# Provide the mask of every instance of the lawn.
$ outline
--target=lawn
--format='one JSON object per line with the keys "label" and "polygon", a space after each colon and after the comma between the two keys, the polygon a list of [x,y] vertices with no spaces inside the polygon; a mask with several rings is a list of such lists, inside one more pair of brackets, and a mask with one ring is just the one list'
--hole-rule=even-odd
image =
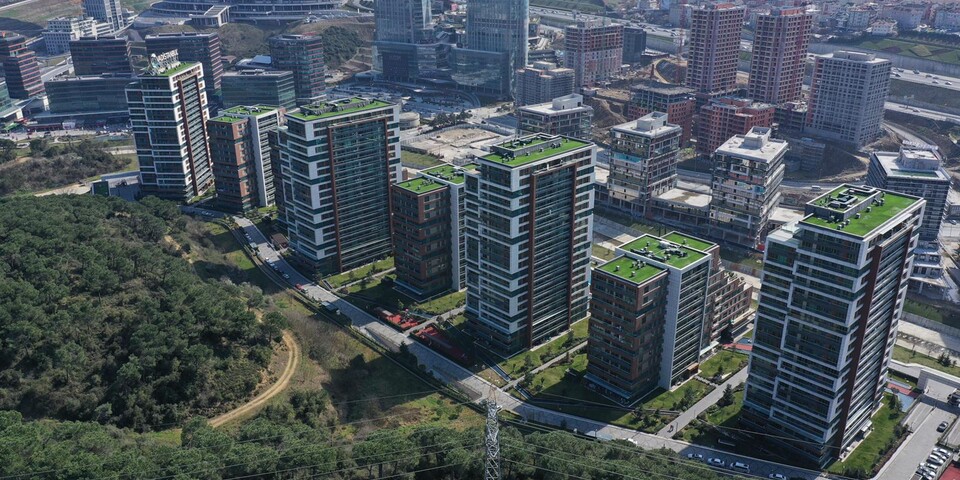
{"label": "lawn", "polygon": [[532,0],[529,5],[534,6],[577,11],[587,13],[603,13],[605,6],[601,0]]}
{"label": "lawn", "polygon": [[913,363],[918,364],[956,376],[960,377],[960,367],[954,366],[945,366],[940,364],[937,359],[917,352],[914,352],[907,348],[897,345],[894,346],[893,358],[898,361],[906,363]]}
{"label": "lawn", "polygon": [[324,280],[334,288],[337,288],[347,283],[351,283],[359,280],[371,273],[376,273],[388,270],[394,268],[394,260],[391,256],[385,259],[379,260],[350,271],[326,277]]}
{"label": "lawn", "polygon": [[429,155],[417,153],[405,150],[401,150],[401,163],[405,166],[420,169],[425,169],[444,164],[439,158]]}
{"label": "lawn", "polygon": [[[658,391],[639,404],[635,415],[634,409],[615,404],[608,399],[586,387],[582,379],[587,367],[587,354],[579,353],[571,358],[570,363],[561,362],[536,374],[526,388],[533,396],[533,401],[555,410],[650,433],[656,432],[672,419],[671,415],[663,413],[656,415],[655,410],[674,410],[677,404],[686,396],[690,406],[701,399],[713,388],[693,379],[672,392]],[[646,414],[639,413],[646,410]]]}
{"label": "lawn", "polygon": [[31,3],[11,8],[0,13],[0,30],[9,30],[29,36],[37,35],[45,26],[47,20],[62,16],[75,16],[80,14],[82,10],[80,0],[38,0]]}
{"label": "lawn", "polygon": [[466,291],[460,291],[451,293],[428,301],[417,305],[417,309],[431,315],[439,315],[448,312],[465,304],[466,295]]}
{"label": "lawn", "polygon": [[924,304],[908,298],[904,303],[904,311],[942,323],[944,322],[944,318],[941,312],[936,308],[930,305]]}
{"label": "lawn", "polygon": [[895,411],[890,408],[888,399],[891,395],[884,395],[881,408],[872,418],[873,429],[854,451],[848,455],[844,461],[838,461],[829,466],[827,471],[831,473],[842,474],[849,476],[854,472],[863,472],[869,475],[881,466],[881,460],[884,455],[896,442],[895,428],[905,414],[899,411]]}
{"label": "lawn", "polygon": [[592,256],[599,258],[603,260],[608,261],[615,257],[614,251],[595,243],[594,243],[592,247]]}
{"label": "lawn", "polygon": [[569,334],[561,335],[540,348],[513,357],[501,363],[500,367],[513,378],[518,378],[527,372],[540,366],[586,339],[588,331],[589,319],[584,319],[571,325],[572,341]]}
{"label": "lawn", "polygon": [[726,376],[734,373],[740,370],[746,366],[748,361],[748,356],[742,353],[730,350],[721,350],[700,365],[700,375],[708,380],[718,376]]}
{"label": "lawn", "polygon": [[743,390],[734,391],[734,403],[724,407],[718,407],[709,409],[696,420],[680,432],[679,438],[688,442],[715,448],[720,435],[715,427],[736,428],[742,407],[744,394]]}
{"label": "lawn", "polygon": [[632,229],[637,230],[643,233],[660,236],[673,231],[673,229],[662,225],[653,225],[645,223],[627,215],[621,214],[610,209],[606,209],[602,207],[597,207],[595,214],[603,219],[620,224]]}
{"label": "lawn", "polygon": [[888,370],[888,376],[890,380],[899,382],[907,385],[913,388],[917,388],[917,379],[908,377],[901,374],[892,370]]}
{"label": "lawn", "polygon": [[864,49],[900,55],[956,65],[960,65],[960,51],[956,47],[939,45],[931,43],[927,43],[909,39],[879,38],[866,35],[862,41],[850,44]]}

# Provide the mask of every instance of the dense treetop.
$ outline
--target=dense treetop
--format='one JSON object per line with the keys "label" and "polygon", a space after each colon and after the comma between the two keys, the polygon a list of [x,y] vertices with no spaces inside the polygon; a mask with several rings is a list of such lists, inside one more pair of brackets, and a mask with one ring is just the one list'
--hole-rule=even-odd
{"label": "dense treetop", "polygon": [[185,224],[175,204],[149,199],[140,203],[90,196],[15,197],[0,201],[0,409],[17,410],[28,418],[48,417],[65,420],[88,420],[145,430],[181,422],[192,414],[209,412],[224,403],[245,398],[255,387],[271,355],[282,319],[273,314],[259,324],[238,293],[221,284],[204,282],[173,249],[163,249],[164,238]]}

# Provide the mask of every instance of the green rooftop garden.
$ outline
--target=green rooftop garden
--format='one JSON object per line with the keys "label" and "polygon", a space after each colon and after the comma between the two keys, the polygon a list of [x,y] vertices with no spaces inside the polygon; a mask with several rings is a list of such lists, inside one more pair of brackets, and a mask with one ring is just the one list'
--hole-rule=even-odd
{"label": "green rooftop garden", "polygon": [[[872,205],[869,213],[865,210],[860,211],[860,218],[851,217],[848,224],[841,230],[837,229],[837,223],[826,219],[810,216],[803,220],[803,223],[850,234],[861,237],[865,237],[903,211],[920,201],[919,199],[893,193],[886,191],[884,197],[884,205]],[[815,202],[823,202],[826,197],[822,197]],[[831,193],[843,190],[842,187]],[[859,195],[857,197],[866,198]]]}
{"label": "green rooftop garden", "polygon": [[[276,107],[267,105],[243,106],[238,105],[225,110],[222,112],[226,115],[234,114],[239,115],[250,115],[266,113],[274,111],[278,108]],[[254,107],[256,111],[252,110]]]}
{"label": "green rooftop garden", "polygon": [[425,170],[422,173],[445,180],[451,183],[458,184],[463,184],[465,181],[465,175],[462,173],[458,173],[457,170],[468,171],[475,170],[477,165],[470,164],[459,167],[449,164],[445,164]]}
{"label": "green rooftop garden", "polygon": [[677,232],[671,232],[662,238],[674,243],[684,245],[697,250],[704,251],[716,245],[716,244]]}
{"label": "green rooftop garden", "polygon": [[210,120],[212,121],[227,123],[233,123],[245,120],[245,119],[239,117],[235,117],[230,115],[221,115]]}
{"label": "green rooftop garden", "polygon": [[649,259],[663,263],[673,268],[682,269],[690,265],[707,256],[707,254],[682,245],[676,247],[686,255],[680,255],[672,254],[667,258],[666,248],[660,246],[661,239],[651,235],[644,235],[621,247],[624,251],[641,250],[646,247],[650,253]]}
{"label": "green rooftop garden", "polygon": [[[322,104],[317,104],[301,108],[300,112],[292,113],[292,117],[306,121],[312,121],[344,115],[356,113],[363,111],[390,106],[392,104],[378,100],[369,100],[361,98],[353,98],[343,101],[330,102]],[[325,112],[319,113],[310,113],[311,108],[317,109],[317,112],[325,107],[330,107],[336,106],[337,107]]]}
{"label": "green rooftop garden", "polygon": [[609,273],[636,284],[641,284],[664,270],[645,262],[643,267],[637,268],[637,261],[627,256],[620,256],[596,268],[604,272]]}
{"label": "green rooftop garden", "polygon": [[429,178],[418,177],[413,179],[397,184],[398,187],[418,194],[422,194],[437,190],[446,186]]}
{"label": "green rooftop garden", "polygon": [[[542,151],[534,150],[526,154],[522,154],[515,157],[503,155],[499,153],[492,153],[483,157],[485,159],[493,162],[500,163],[513,167],[522,166],[534,162],[566,153],[590,145],[590,143],[567,138],[561,138],[561,143],[559,147],[550,148],[546,148]],[[522,139],[517,142],[511,141],[495,146],[497,147],[513,151],[518,151],[525,148],[535,147],[553,140],[552,138],[547,138],[540,136],[530,139]]]}
{"label": "green rooftop garden", "polygon": [[177,66],[169,68],[166,70],[160,73],[160,75],[169,77],[182,72],[186,70],[195,64],[195,62],[180,62]]}

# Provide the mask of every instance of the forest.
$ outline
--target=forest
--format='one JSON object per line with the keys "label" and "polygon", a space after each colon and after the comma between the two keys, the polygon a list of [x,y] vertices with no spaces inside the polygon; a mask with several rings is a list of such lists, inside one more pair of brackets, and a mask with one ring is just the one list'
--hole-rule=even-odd
{"label": "forest", "polygon": [[[25,423],[18,412],[0,411],[0,474],[46,479],[103,478],[201,478],[211,480],[230,478],[284,479],[317,478],[346,479],[483,479],[482,429],[474,428],[460,431],[449,428],[441,422],[377,430],[362,438],[337,436],[332,428],[308,421],[330,405],[322,394],[294,394],[289,402],[268,406],[258,417],[231,431],[214,430],[200,417],[187,421],[177,439],[160,439],[94,423],[41,421]],[[624,441],[601,443],[579,438],[570,433],[526,428],[524,433],[511,425],[500,430],[502,478],[512,480],[529,479],[546,480],[577,479],[608,480],[667,478],[683,480],[706,480],[729,478],[701,464],[689,463],[670,450],[642,451]]]}
{"label": "forest", "polygon": [[107,153],[98,143],[88,140],[67,144],[52,144],[44,139],[35,139],[30,142],[30,159],[20,162],[14,161],[13,150],[9,148],[9,144],[0,144],[0,197],[18,192],[29,192],[62,186],[100,174],[113,172],[125,168],[129,160]]}
{"label": "forest", "polygon": [[0,409],[19,412],[24,418],[90,421],[145,431],[179,425],[192,416],[220,411],[227,404],[245,399],[256,387],[286,320],[275,312],[258,321],[241,294],[220,283],[204,281],[176,251],[164,249],[162,241],[186,225],[176,205],[150,198],[136,204],[113,198],[72,196],[12,197],[0,201]]}

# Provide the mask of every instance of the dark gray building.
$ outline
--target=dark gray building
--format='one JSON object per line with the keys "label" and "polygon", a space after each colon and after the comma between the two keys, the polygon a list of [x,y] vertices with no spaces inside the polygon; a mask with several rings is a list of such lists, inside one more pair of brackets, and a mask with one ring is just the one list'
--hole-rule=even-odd
{"label": "dark gray building", "polygon": [[243,71],[225,73],[222,79],[222,101],[224,108],[228,108],[240,105],[274,105],[289,109],[296,108],[296,95],[292,72],[275,70],[245,70]]}

